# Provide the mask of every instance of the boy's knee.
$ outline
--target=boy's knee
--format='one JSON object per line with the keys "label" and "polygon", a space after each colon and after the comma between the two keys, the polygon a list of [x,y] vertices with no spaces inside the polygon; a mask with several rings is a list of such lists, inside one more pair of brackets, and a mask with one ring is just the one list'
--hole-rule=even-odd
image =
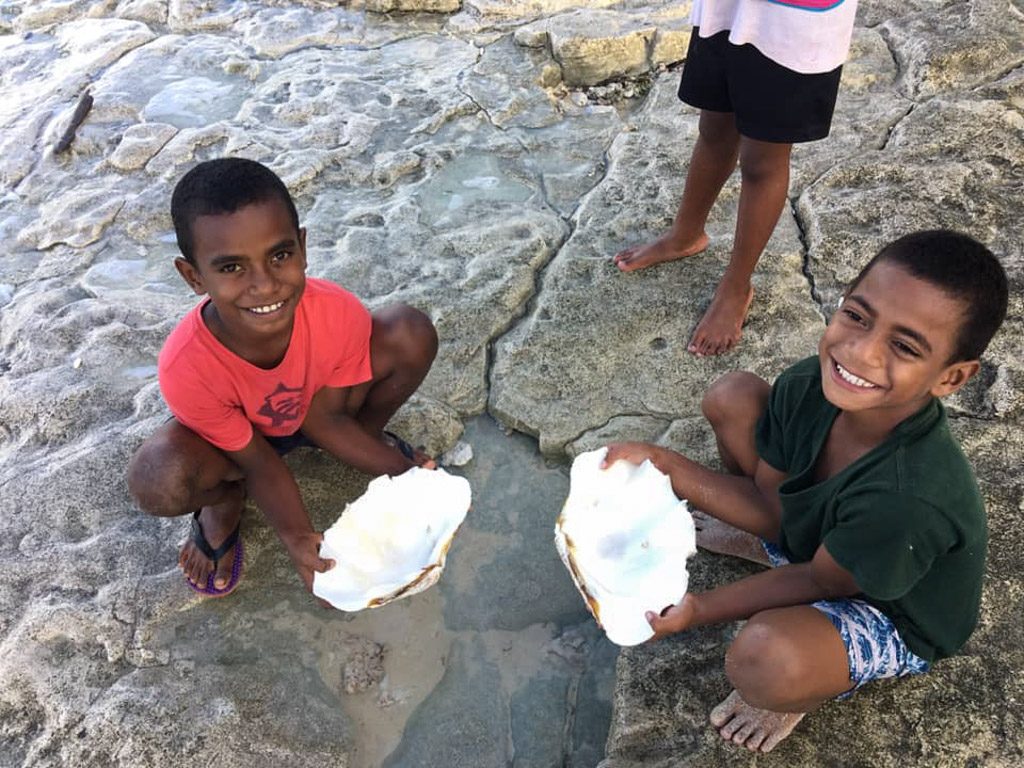
{"label": "boy's knee", "polygon": [[754,374],[743,371],[735,371],[723,375],[710,386],[701,403],[702,413],[713,427],[733,418],[740,412],[746,412],[756,408],[758,415],[763,408],[769,386],[766,382]]}
{"label": "boy's knee", "polygon": [[742,181],[746,183],[758,183],[775,179],[788,178],[789,168],[789,145],[780,144],[767,147],[760,143],[756,147],[746,146],[742,147],[740,153],[740,172]]}
{"label": "boy's knee", "polygon": [[374,329],[376,334],[378,328],[384,333],[387,346],[395,354],[398,359],[408,364],[429,366],[436,355],[438,347],[438,338],[436,330],[430,318],[423,312],[407,305],[394,305],[374,314]]}
{"label": "boy's knee", "polygon": [[791,634],[780,630],[770,622],[761,622],[757,616],[751,618],[737,636],[727,652],[725,667],[727,676],[734,687],[750,705],[763,708],[771,708],[772,703],[785,700],[789,694],[799,686],[807,671],[803,667],[803,657]]}
{"label": "boy's knee", "polygon": [[127,481],[129,492],[140,509],[151,515],[165,517],[182,515],[188,511],[190,472],[183,458],[161,448],[160,442],[151,440],[143,444],[133,457],[127,470]]}

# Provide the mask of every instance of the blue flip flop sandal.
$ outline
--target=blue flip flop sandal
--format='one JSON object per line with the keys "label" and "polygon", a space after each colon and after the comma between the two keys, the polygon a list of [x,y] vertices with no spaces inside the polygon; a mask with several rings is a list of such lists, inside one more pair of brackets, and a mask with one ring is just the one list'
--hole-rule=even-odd
{"label": "blue flip flop sandal", "polygon": [[382,432],[404,456],[411,461],[415,461],[415,450],[411,444],[392,432],[385,430]]}
{"label": "blue flip flop sandal", "polygon": [[[193,542],[205,556],[209,558],[213,564],[214,570],[210,572],[206,584],[202,586],[194,584],[186,578],[186,584],[195,592],[212,597],[222,597],[228,595],[237,587],[240,580],[244,562],[244,550],[242,542],[239,537],[240,522],[219,547],[214,548],[210,545],[203,532],[199,520],[200,510],[196,510],[193,514],[191,525],[191,537]],[[230,579],[223,589],[219,589],[215,586],[214,581],[218,562],[232,546],[236,544]]]}

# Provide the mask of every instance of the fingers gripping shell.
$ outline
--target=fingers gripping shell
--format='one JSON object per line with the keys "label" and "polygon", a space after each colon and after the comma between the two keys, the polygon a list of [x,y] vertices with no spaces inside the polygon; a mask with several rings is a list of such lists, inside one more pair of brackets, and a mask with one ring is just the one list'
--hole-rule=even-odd
{"label": "fingers gripping shell", "polygon": [[415,467],[396,477],[382,476],[370,482],[365,493],[347,506],[339,519],[325,532],[320,551],[321,557],[335,560],[335,567],[324,573],[313,573],[313,593],[339,609],[352,611],[381,606],[391,601],[423,591],[437,582],[443,569],[448,549],[470,506],[471,493],[468,481],[439,469],[431,470]]}
{"label": "fingers gripping shell", "polygon": [[625,647],[649,640],[654,634],[645,616],[647,611],[657,612],[680,601],[686,593],[688,578],[685,560],[696,552],[694,525],[685,501],[676,498],[669,479],[648,460],[639,465],[620,460],[607,469],[600,469],[607,449],[601,449],[579,455],[572,463],[569,494],[555,528],[555,546],[592,614],[612,641]]}

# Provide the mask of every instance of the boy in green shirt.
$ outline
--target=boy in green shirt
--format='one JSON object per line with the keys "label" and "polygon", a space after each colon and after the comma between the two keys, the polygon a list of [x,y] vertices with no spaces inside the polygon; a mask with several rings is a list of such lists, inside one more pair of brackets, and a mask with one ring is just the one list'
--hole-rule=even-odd
{"label": "boy in green shirt", "polygon": [[727,652],[725,670],[735,690],[712,711],[710,720],[724,738],[757,751],[770,751],[811,710],[830,698],[848,695],[869,680],[925,672],[934,661],[957,653],[976,625],[985,562],[986,524],[983,504],[967,460],[952,437],[939,399],[958,391],[980,368],[979,358],[1006,315],[1008,291],[1005,273],[991,252],[966,235],[940,230],[910,234],[883,248],[856,278],[824,333],[817,354],[785,370],[772,386],[750,372],[729,373],[710,387],[701,407],[713,428],[727,474],[713,472],[668,449],[638,442],[610,445],[605,465],[621,459],[639,463],[648,458],[671,478],[675,493],[702,511],[694,514],[701,547],[771,565],[773,569],[703,593],[689,594],[677,605],[647,617],[658,637],[702,625],[749,618]]}

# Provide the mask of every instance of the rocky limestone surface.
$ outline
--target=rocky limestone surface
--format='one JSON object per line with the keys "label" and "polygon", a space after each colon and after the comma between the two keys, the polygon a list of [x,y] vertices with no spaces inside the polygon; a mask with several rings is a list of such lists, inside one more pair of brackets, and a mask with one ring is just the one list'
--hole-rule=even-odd
{"label": "rocky limestone surface", "polygon": [[[0,271],[0,765],[358,765],[360,746],[342,702],[345,689],[386,684],[390,657],[304,597],[273,533],[255,511],[246,516],[247,588],[228,601],[200,602],[184,589],[174,565],[182,522],[141,517],[127,496],[122,477],[129,455],[167,415],[155,379],[155,357],[165,336],[195,300],[173,271],[174,242],[167,207],[174,181],[198,160],[229,154],[261,159],[288,182],[309,233],[310,273],[339,281],[374,307],[401,300],[428,311],[439,330],[442,350],[422,390],[396,420],[395,428],[438,452],[453,445],[468,417],[487,410],[509,426],[537,437],[542,452],[562,458],[617,438],[655,439],[713,464],[714,446],[697,408],[706,386],[724,371],[745,367],[768,378],[811,351],[847,280],[883,241],[918,227],[951,226],[989,242],[1011,275],[1011,313],[974,383],[950,404],[954,429],[977,469],[990,514],[991,544],[981,624],[964,653],[921,678],[871,686],[848,702],[825,705],[767,759],[728,747],[704,725],[708,710],[729,690],[720,663],[735,626],[712,628],[619,654],[613,721],[602,768],[726,765],[1016,765],[1024,761],[1022,458],[1022,195],[1024,184],[1024,20],[1018,6],[989,0],[863,0],[830,139],[795,149],[790,201],[755,275],[756,299],[739,350],[721,359],[694,359],[684,348],[728,257],[739,187],[733,178],[712,213],[705,256],[621,276],[608,260],[617,250],[662,232],[674,214],[696,128],[696,114],[673,96],[687,39],[687,3],[629,0],[364,0],[9,0],[0,7],[0,227],[7,250]],[[479,641],[460,640],[441,686],[441,708],[420,709],[390,764],[408,764],[445,751],[443,742],[419,750],[414,738],[459,715],[450,692],[459,680],[490,682],[497,672]],[[320,527],[366,480],[345,474],[320,487],[331,462],[300,456],[293,466]],[[467,724],[459,758],[467,765],[505,765],[513,737],[481,736],[490,721],[482,708]],[[705,587],[747,573],[745,566],[702,553],[689,570]],[[68,153],[52,153],[85,89],[95,100]],[[468,628],[490,607],[469,593],[450,620]],[[500,707],[499,718],[528,724],[532,700],[515,698]],[[563,677],[537,681],[537,700],[564,696]],[[539,595],[508,595],[537,611]],[[480,580],[502,586],[499,573],[486,571]]]}

